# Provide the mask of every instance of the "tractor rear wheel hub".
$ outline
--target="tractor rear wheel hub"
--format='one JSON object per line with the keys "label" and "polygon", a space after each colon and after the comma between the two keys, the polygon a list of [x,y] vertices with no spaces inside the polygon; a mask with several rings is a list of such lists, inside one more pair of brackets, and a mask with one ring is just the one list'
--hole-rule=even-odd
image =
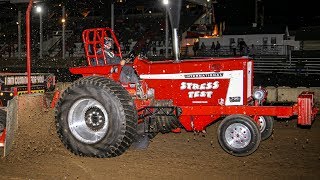
{"label": "tractor rear wheel hub", "polygon": [[68,125],[71,132],[74,137],[83,143],[92,144],[96,143],[103,139],[107,133],[109,124],[108,114],[106,110],[99,101],[91,98],[84,98],[78,100],[72,105],[68,114]]}
{"label": "tractor rear wheel hub", "polygon": [[94,107],[92,107],[87,110],[85,114],[85,121],[87,126],[91,129],[95,131],[99,130],[99,129],[103,128],[105,121],[104,115],[100,108]]}

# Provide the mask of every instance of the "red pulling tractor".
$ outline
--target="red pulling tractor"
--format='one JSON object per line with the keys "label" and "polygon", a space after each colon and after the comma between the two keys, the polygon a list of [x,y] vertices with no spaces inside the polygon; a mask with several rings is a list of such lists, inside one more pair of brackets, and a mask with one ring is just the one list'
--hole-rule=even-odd
{"label": "red pulling tractor", "polygon": [[62,142],[70,151],[77,155],[93,157],[114,157],[123,154],[142,134],[151,139],[158,133],[174,132],[182,128],[188,131],[203,131],[207,126],[223,117],[218,129],[218,140],[222,148],[227,152],[236,156],[245,156],[254,152],[258,147],[261,140],[266,140],[273,132],[273,117],[289,117],[297,115],[299,125],[311,125],[318,110],[314,105],[314,94],[310,92],[304,92],[299,95],[297,104],[290,106],[263,106],[268,93],[262,88],[253,89],[253,79],[254,61],[248,57],[230,58],[210,58],[175,60],[150,61],[141,56],[134,57],[133,62],[125,64],[134,68],[140,80],[140,83],[124,83],[120,82],[121,65],[107,65],[94,66],[91,64],[98,64],[99,59],[104,58],[104,54],[97,54],[97,49],[103,46],[103,38],[108,37],[113,38],[115,55],[122,57],[120,47],[113,31],[109,28],[96,28],[83,31],[83,39],[88,66],[70,68],[71,73],[84,75],[83,77],[74,82],[62,93],[55,107],[57,131]]}

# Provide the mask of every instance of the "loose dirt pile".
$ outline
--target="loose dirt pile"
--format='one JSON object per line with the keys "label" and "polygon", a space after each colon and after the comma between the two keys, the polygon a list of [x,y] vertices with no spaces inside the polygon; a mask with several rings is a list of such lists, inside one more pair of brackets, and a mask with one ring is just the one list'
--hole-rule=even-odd
{"label": "loose dirt pile", "polygon": [[16,107],[17,111],[16,115],[18,127],[14,135],[12,148],[9,155],[6,159],[9,163],[10,162],[14,163],[18,161],[29,161],[30,158],[37,157],[41,156],[45,154],[57,153],[61,148],[61,144],[57,136],[55,131],[53,115],[53,111],[46,108],[45,97],[40,94],[32,94],[30,95],[25,95],[16,97],[12,100]]}

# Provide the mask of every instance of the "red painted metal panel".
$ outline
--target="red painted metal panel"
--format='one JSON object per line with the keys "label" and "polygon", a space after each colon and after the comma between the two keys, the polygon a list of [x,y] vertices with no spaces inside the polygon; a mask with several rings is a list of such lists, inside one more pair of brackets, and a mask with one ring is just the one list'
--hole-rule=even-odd
{"label": "red painted metal panel", "polygon": [[202,130],[208,125],[217,120],[222,116],[236,114],[244,114],[250,116],[258,115],[260,116],[264,115],[269,116],[288,117],[298,114],[295,110],[294,106],[180,106],[182,109],[182,113],[179,119],[184,128],[189,131],[192,130]]}
{"label": "red painted metal panel", "polygon": [[18,94],[18,89],[19,88],[15,87],[13,89],[13,96],[17,96]]}
{"label": "red painted metal panel", "polygon": [[209,58],[193,59],[187,59],[177,62],[172,60],[156,61],[150,61],[143,59],[136,59],[134,63],[138,74],[157,74],[180,73],[191,73],[196,71],[200,71],[204,72],[208,71],[217,72],[224,70],[232,71],[233,70],[243,70],[244,63],[251,61],[249,58],[240,57],[238,58],[213,58],[207,57]]}
{"label": "red painted metal panel", "polygon": [[[225,58],[223,59],[203,58],[201,59],[190,59],[177,62],[170,60],[153,62],[142,59],[136,59],[134,62],[134,67],[140,76],[148,85],[148,87],[155,89],[155,95],[156,99],[173,99],[175,105],[180,106],[187,105],[200,106],[209,106],[227,103],[227,101],[239,102],[238,105],[248,104],[248,89],[251,93],[252,86],[248,87],[251,83],[249,85],[248,81],[252,82],[253,77],[251,72],[249,75],[247,68],[247,63],[252,61],[247,58]],[[237,96],[229,97],[227,93],[234,94],[238,90]]]}
{"label": "red painted metal panel", "polygon": [[294,111],[294,107],[292,106],[180,106],[182,109],[182,115],[229,115],[234,114],[255,115],[259,115],[264,116],[262,115],[271,116],[289,117],[297,114],[298,113]]}
{"label": "red painted metal panel", "polygon": [[220,116],[216,116],[210,115],[212,116],[182,116],[179,118],[180,122],[187,131],[200,131],[204,130],[207,126],[216,121],[217,121]]}
{"label": "red painted metal panel", "polygon": [[121,65],[113,65],[111,66],[109,65],[105,66],[93,66],[81,67],[77,67],[69,68],[69,71],[73,74],[80,74],[84,76],[97,75],[108,77],[113,79],[116,81],[118,81],[120,77]]}

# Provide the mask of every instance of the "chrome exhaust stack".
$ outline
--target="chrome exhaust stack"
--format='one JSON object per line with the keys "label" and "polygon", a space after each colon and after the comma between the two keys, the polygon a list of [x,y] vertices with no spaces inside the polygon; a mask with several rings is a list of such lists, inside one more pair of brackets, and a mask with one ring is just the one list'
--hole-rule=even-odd
{"label": "chrome exhaust stack", "polygon": [[177,28],[173,28],[173,50],[175,61],[178,62],[180,61],[179,56],[180,52],[179,54],[179,44]]}

